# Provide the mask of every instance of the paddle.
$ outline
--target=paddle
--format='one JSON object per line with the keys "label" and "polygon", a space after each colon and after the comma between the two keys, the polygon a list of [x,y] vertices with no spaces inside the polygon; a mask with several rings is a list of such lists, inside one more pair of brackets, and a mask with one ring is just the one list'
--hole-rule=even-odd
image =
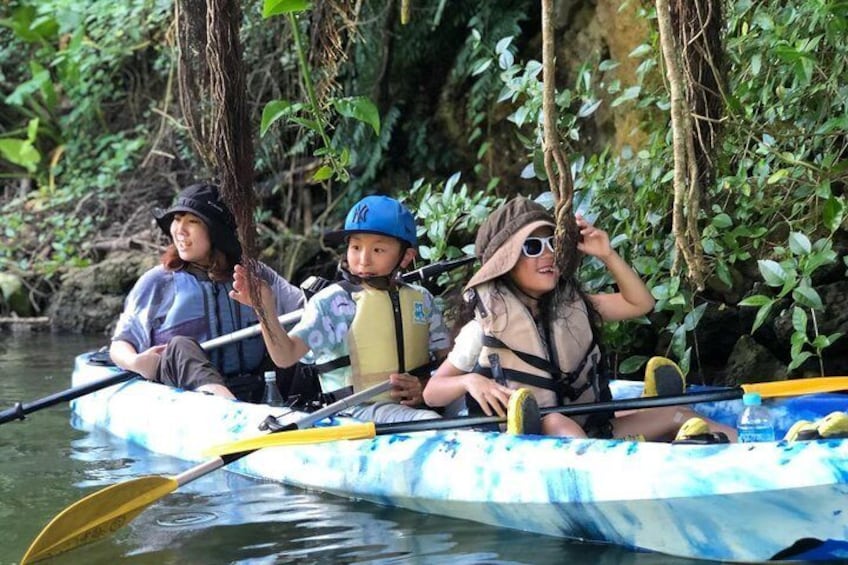
{"label": "paddle", "polygon": [[[136,373],[129,371],[122,372],[50,395],[29,403],[16,402],[12,407],[0,412],[0,424],[15,420],[23,420],[27,414],[64,402],[72,400],[104,388],[127,381],[136,376]],[[474,260],[474,256],[468,256],[457,259],[444,261],[425,266],[402,275],[403,281],[408,283],[424,280],[451,270]],[[260,326],[258,324],[203,342],[200,346],[205,350],[209,350],[257,335],[261,332]],[[280,323],[284,325],[296,323],[302,315],[302,309],[279,316]]]}
{"label": "paddle", "polygon": [[[89,495],[68,507],[49,522],[32,543],[21,561],[21,565],[52,557],[107,536],[130,522],[147,507],[178,488],[226,465],[242,458],[257,450],[251,449],[210,459],[172,477],[156,476],[141,477],[113,485]],[[385,381],[320,409],[289,425],[286,429],[296,429],[307,428],[319,421],[389,390],[391,382]]]}
{"label": "paddle", "polygon": [[[121,372],[49,395],[30,403],[24,403],[18,402],[12,407],[0,412],[0,424],[15,420],[23,420],[27,414],[64,402],[72,400],[107,387],[127,381],[138,375],[133,371],[122,371]],[[206,351],[261,333],[258,324],[204,342],[200,345]],[[296,323],[302,315],[302,309],[279,316],[280,324],[289,324]]]}
{"label": "paddle", "polygon": [[[783,397],[825,392],[848,390],[848,377],[826,377],[751,384],[746,384],[738,387],[703,391],[680,395],[627,399],[544,408],[540,410],[542,415],[553,413],[576,415],[610,411],[628,410],[740,399],[745,392],[759,392],[762,397]],[[220,445],[207,450],[206,454],[220,456],[249,449],[257,449],[280,446],[329,442],[339,440],[368,439],[381,435],[472,427],[506,422],[507,418],[495,416],[478,416],[384,424],[364,423],[291,431],[279,434],[258,436]]]}

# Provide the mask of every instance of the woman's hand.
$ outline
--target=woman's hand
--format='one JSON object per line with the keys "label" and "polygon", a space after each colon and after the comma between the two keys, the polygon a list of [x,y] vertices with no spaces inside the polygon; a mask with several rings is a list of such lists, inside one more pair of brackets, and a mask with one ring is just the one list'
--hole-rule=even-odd
{"label": "woman's hand", "polygon": [[156,345],[140,353],[134,357],[132,370],[148,380],[153,380],[156,376],[161,358],[162,353],[167,345]]}
{"label": "woman's hand", "polygon": [[488,416],[497,415],[501,417],[506,417],[509,399],[513,391],[507,387],[500,385],[493,380],[477,373],[469,373],[464,376],[466,390],[477,402],[483,411]]}
{"label": "woman's hand", "polygon": [[409,406],[417,406],[423,404],[423,387],[420,379],[407,373],[391,374],[389,378],[392,385],[390,393],[391,398],[402,405]]}

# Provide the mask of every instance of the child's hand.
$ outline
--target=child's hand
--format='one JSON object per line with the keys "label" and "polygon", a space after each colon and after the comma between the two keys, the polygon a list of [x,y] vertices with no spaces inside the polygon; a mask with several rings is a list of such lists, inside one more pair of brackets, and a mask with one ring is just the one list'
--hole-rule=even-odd
{"label": "child's hand", "polygon": [[470,373],[465,375],[467,392],[474,398],[487,416],[497,415],[501,417],[506,417],[508,408],[509,398],[513,391],[507,387],[498,384],[493,380],[477,373]]}
{"label": "child's hand", "polygon": [[575,217],[576,223],[580,232],[581,238],[577,246],[578,250],[585,254],[597,257],[602,260],[609,256],[613,252],[608,235],[605,231],[595,227],[578,213]]}
{"label": "child's hand", "polygon": [[[242,266],[237,264],[234,268],[233,283],[233,289],[229,293],[230,298],[246,306],[256,308],[250,295],[248,280],[248,271]],[[263,306],[266,312],[276,312],[275,300],[268,284],[264,281],[260,281],[260,293]]]}
{"label": "child's hand", "polygon": [[392,388],[390,394],[393,400],[407,406],[417,406],[423,403],[423,388],[420,379],[407,373],[400,374],[391,374],[389,379],[392,384]]}

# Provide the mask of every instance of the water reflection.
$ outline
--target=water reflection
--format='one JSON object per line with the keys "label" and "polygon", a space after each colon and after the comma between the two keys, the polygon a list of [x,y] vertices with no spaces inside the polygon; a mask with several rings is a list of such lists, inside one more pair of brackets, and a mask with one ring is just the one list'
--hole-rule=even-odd
{"label": "water reflection", "polygon": [[[560,539],[489,527],[484,525],[377,506],[260,481],[217,470],[164,497],[111,537],[53,560],[54,565],[91,564],[173,565],[310,563],[381,564],[519,564],[564,563],[602,565],[693,565],[707,562],[628,552],[620,549],[570,543]],[[0,425],[0,565],[15,563],[37,533],[59,511],[100,488],[144,475],[176,475],[194,464],[154,454],[99,431],[83,432],[72,429],[66,404],[32,414],[24,421]],[[68,388],[74,355],[101,346],[104,339],[45,335],[17,337],[0,334],[0,408],[17,401],[29,401]]]}
{"label": "water reflection", "polygon": [[[559,539],[510,531],[467,522],[377,506],[299,490],[218,470],[190,483],[156,503],[115,536],[88,549],[86,556],[106,560],[119,557],[131,563],[218,563],[263,564],[280,563],[463,564],[560,563],[564,558],[571,562],[608,565],[691,564],[702,562],[626,552],[618,549],[567,543]],[[97,431],[73,441],[71,457],[86,465],[85,475],[75,486],[89,491],[138,476],[158,474],[174,475],[193,464],[154,454]]]}

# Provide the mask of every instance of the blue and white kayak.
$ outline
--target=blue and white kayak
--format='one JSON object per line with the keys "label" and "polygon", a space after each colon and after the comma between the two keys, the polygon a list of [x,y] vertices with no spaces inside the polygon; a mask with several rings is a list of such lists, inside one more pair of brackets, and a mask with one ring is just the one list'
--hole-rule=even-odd
{"label": "blue and white kayak", "polygon": [[[370,439],[261,449],[226,466],[229,471],[355,499],[523,531],[691,558],[735,561],[848,559],[848,440],[738,444],[684,445],[616,440],[583,440],[514,435],[468,430],[452,430],[383,435]],[[258,426],[269,414],[279,415],[284,409],[229,400],[171,388],[135,379],[91,393],[72,401],[72,424],[82,430],[100,428],[152,451],[192,461],[206,460],[205,451],[213,446],[259,435]],[[798,418],[811,420],[848,407],[848,396],[832,393],[768,401],[780,437]],[[693,409],[710,418],[732,424],[741,408],[741,400],[693,405]],[[73,387],[114,374],[118,369],[87,364],[88,354],[76,358]],[[612,386],[616,399],[640,395],[642,383],[618,382]],[[347,418],[334,418],[323,425],[354,423]],[[304,414],[291,412],[282,421],[295,422]]]}

